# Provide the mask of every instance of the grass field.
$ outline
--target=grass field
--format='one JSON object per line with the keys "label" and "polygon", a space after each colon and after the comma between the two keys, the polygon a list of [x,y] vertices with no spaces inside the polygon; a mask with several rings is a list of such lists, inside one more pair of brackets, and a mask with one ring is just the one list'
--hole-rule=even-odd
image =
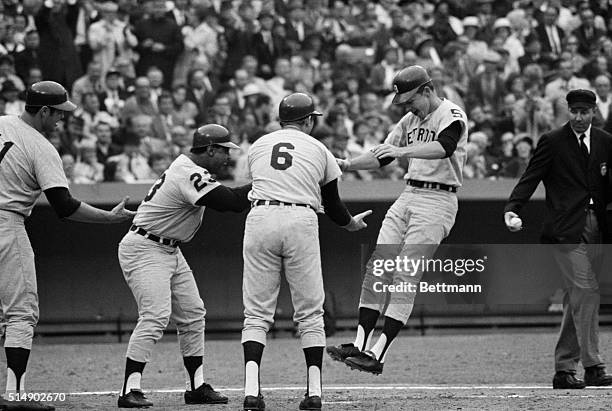
{"label": "grass field", "polygon": [[[552,354],[557,334],[549,330],[542,332],[493,332],[465,335],[402,336],[393,344],[382,376],[377,376],[353,371],[344,365],[325,357],[323,374],[325,410],[563,410],[608,410],[612,408],[612,388],[589,388],[585,390],[551,390],[553,370]],[[66,402],[55,402],[56,409],[85,410],[116,409],[117,391],[121,388],[126,344],[35,344],[27,377],[28,389],[38,392],[68,392]],[[207,341],[206,380],[230,397],[230,404],[222,406],[185,406],[182,397],[185,378],[177,343],[173,341],[163,341],[156,346],[152,362],[146,367],[142,382],[143,388],[158,410],[242,410],[242,350],[238,339]],[[264,353],[261,381],[268,410],[296,410],[304,391],[305,379],[305,366],[298,340],[290,338],[270,339]],[[601,346],[604,357],[612,357],[612,331],[608,327],[601,332]],[[354,334],[349,333],[329,339],[329,344],[349,341]],[[0,384],[4,385],[4,372]]]}

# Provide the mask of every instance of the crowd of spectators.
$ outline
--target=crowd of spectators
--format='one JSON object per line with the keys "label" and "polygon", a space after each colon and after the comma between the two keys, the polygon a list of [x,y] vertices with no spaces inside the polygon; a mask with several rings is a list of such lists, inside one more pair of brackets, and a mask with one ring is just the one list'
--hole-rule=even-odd
{"label": "crowd of spectators", "polygon": [[[465,178],[520,177],[542,132],[568,121],[565,93],[572,88],[590,88],[598,94],[596,125],[612,131],[610,72],[612,61],[612,2],[563,0],[431,0],[427,1],[303,0],[126,0],[96,2],[91,0],[2,0],[0,10],[0,114],[19,114],[24,108],[24,89],[41,78],[63,83],[80,109],[64,120],[60,128],[48,137],[61,154],[67,176],[76,184],[106,181],[141,182],[154,180],[175,157],[189,149],[194,127],[213,122],[226,126],[243,150],[233,154],[232,162],[217,179],[247,179],[246,151],[257,138],[280,127],[276,120],[279,101],[293,91],[306,91],[315,97],[317,109],[325,113],[312,133],[338,157],[353,157],[382,142],[392,126],[405,114],[402,107],[391,105],[393,75],[403,67],[418,63],[428,69],[438,94],[465,108],[471,124]],[[401,179],[407,165],[400,161],[375,172],[353,172],[344,178],[358,180]]]}

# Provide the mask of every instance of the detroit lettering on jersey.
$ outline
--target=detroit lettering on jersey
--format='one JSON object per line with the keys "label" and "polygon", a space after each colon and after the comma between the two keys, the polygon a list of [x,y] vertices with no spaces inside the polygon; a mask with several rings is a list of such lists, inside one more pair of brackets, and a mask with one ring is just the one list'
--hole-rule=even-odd
{"label": "detroit lettering on jersey", "polygon": [[422,120],[417,116],[411,113],[406,114],[396,125],[386,139],[385,143],[401,147],[417,144],[424,144],[437,140],[439,133],[456,121],[460,121],[462,125],[462,132],[455,151],[450,157],[441,159],[425,159],[411,158],[409,164],[408,171],[404,178],[430,182],[435,182],[455,186],[461,186],[463,179],[463,169],[466,159],[466,147],[468,136],[467,116],[460,107],[446,99],[443,99],[439,107]]}

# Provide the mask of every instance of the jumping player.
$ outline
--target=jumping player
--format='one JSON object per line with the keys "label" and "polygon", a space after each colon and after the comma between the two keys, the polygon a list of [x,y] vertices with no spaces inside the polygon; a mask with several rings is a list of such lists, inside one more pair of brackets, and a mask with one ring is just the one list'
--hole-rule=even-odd
{"label": "jumping player", "polygon": [[321,410],[321,372],[323,351],[325,344],[323,313],[324,294],[318,236],[318,221],[316,213],[323,203],[325,212],[335,223],[350,231],[357,231],[367,226],[363,218],[371,214],[370,210],[352,217],[338,195],[337,180],[341,173],[334,157],[324,145],[307,134],[312,130],[315,117],[322,115],[315,110],[312,98],[304,93],[294,93],[284,98],[279,105],[279,116],[282,129],[263,136],[251,146],[248,156],[249,171],[253,178],[253,189],[248,195],[253,204],[245,225],[243,255],[244,259],[243,296],[245,320],[242,335],[245,365],[245,389],[244,410],[264,410],[265,406],[260,390],[260,365],[268,330],[272,324],[279,291],[281,273],[283,269],[290,288],[294,310],[294,321],[297,323],[307,367],[307,392],[299,406],[300,410]]}
{"label": "jumping player", "polygon": [[196,129],[190,153],[178,157],[153,185],[139,207],[132,226],[119,244],[118,257],[126,281],[136,299],[139,315],[138,322],[131,336],[127,350],[125,376],[117,406],[127,408],[139,408],[152,406],[142,392],[140,383],[143,370],[151,355],[154,345],[161,337],[170,319],[176,322],[180,348],[190,387],[184,394],[185,404],[225,404],[229,400],[204,382],[203,361],[204,349],[205,309],[192,272],[178,245],[190,241],[201,226],[206,206],[219,211],[241,212],[251,206],[246,196],[252,185],[235,188],[225,187],[216,181],[211,174],[218,172],[229,160],[229,149],[239,147],[230,141],[230,133],[225,127],[215,124],[209,124]]}
{"label": "jumping player", "polygon": [[[448,100],[438,97],[428,74],[420,65],[403,68],[395,77],[393,83],[395,94],[393,104],[404,104],[408,112],[393,129],[383,144],[352,160],[338,160],[342,170],[372,169],[389,164],[395,158],[406,157],[410,159],[406,180],[407,187],[387,212],[378,236],[376,249],[368,262],[360,298],[357,334],[354,342],[335,346],[328,346],[326,350],[333,360],[343,361],[351,368],[375,374],[382,373],[385,357],[392,342],[411,314],[415,297],[414,293],[377,293],[374,289],[374,283],[381,280],[373,275],[373,261],[383,259],[393,259],[399,254],[400,258],[417,259],[431,257],[439,244],[449,233],[454,223],[458,206],[456,192],[462,183],[462,171],[465,161],[468,130],[466,115],[458,106]],[[397,270],[385,274],[385,280],[392,284],[409,283],[418,285],[423,271],[410,272]],[[383,330],[376,343],[370,347],[370,341],[378,318],[382,313],[384,317]],[[390,304],[384,309],[387,298]]]}
{"label": "jumping player", "polygon": [[33,401],[6,401],[12,397],[18,399],[25,390],[25,373],[31,349],[34,330],[39,317],[37,286],[33,251],[24,226],[24,221],[30,214],[42,191],[59,217],[74,221],[96,223],[118,223],[131,220],[135,213],[124,208],[127,197],[110,211],[101,210],[73,198],[68,188],[68,182],[63,170],[59,153],[43,134],[52,132],[66,112],[74,111],[76,107],[68,98],[66,90],[60,84],[50,81],[42,81],[33,84],[27,91],[25,111],[19,116],[0,116],[0,335],[4,332],[4,344],[7,361],[6,398],[0,398],[0,409],[41,410],[52,410],[53,406]]}

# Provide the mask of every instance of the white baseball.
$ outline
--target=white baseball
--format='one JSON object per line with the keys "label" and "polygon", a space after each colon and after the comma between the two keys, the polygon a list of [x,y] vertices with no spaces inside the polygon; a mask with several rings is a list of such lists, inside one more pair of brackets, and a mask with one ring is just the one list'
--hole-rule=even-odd
{"label": "white baseball", "polygon": [[521,228],[522,226],[522,220],[518,217],[512,217],[510,220],[510,225],[515,228]]}

